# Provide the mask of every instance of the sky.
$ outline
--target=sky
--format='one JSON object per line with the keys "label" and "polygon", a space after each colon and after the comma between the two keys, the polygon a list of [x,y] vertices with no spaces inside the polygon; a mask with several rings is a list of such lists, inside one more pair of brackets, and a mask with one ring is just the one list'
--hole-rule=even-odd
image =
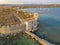
{"label": "sky", "polygon": [[60,4],[60,0],[0,0],[0,4]]}

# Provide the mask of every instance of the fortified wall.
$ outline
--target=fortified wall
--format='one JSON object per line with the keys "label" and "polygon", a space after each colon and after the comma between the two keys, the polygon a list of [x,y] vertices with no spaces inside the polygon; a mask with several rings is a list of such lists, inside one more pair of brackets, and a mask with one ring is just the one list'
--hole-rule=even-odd
{"label": "fortified wall", "polygon": [[[31,38],[35,39],[39,44],[40,45],[49,45],[45,43],[47,42],[42,41],[39,37],[38,37],[34,34],[30,32],[33,32],[37,30],[38,30],[38,23],[39,25],[38,20],[38,14],[36,13],[32,14],[18,8],[1,8],[0,11],[0,35],[1,33],[0,37],[3,35],[8,35],[8,36],[4,38],[0,38],[0,39],[2,42],[6,40],[7,38],[8,42],[11,38],[13,35],[14,37],[13,38],[13,39],[17,37],[14,36],[17,36],[16,34],[20,35],[18,34],[22,32],[23,32],[28,35],[32,37]],[[11,35],[12,35],[12,36],[11,36]]]}
{"label": "fortified wall", "polygon": [[0,34],[6,34],[4,35],[15,34],[20,32],[24,32],[25,30],[28,31],[36,31],[38,27],[37,28],[38,24],[38,15],[36,13],[32,14],[18,8],[1,8],[0,11]]}

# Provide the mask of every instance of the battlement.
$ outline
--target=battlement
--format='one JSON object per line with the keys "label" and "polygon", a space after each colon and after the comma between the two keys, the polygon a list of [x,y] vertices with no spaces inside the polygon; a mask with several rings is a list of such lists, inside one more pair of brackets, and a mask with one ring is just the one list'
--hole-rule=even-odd
{"label": "battlement", "polygon": [[[21,10],[18,8],[1,8],[0,11],[0,33],[3,34],[8,34],[12,33],[13,35],[13,31],[15,33],[19,32],[18,31],[20,32],[21,30],[23,33],[23,30],[26,31],[24,30],[33,31],[37,30],[38,23],[37,19],[38,21],[38,14],[36,13],[32,14],[27,12],[23,10]],[[18,26],[15,25],[19,24],[18,25]],[[20,27],[22,28],[19,28]],[[16,31],[17,32],[15,32],[15,31]]]}

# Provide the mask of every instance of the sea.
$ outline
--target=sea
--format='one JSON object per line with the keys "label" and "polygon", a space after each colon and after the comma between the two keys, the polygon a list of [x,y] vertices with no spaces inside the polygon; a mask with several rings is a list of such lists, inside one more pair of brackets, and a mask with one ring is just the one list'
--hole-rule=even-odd
{"label": "sea", "polygon": [[52,44],[56,45],[60,45],[60,8],[25,8],[24,10],[28,11],[26,12],[34,13],[38,13],[38,17],[39,15],[38,19],[39,25],[39,29],[35,32],[33,33],[35,34],[40,38],[44,40],[49,42],[50,44],[48,45],[52,45]]}

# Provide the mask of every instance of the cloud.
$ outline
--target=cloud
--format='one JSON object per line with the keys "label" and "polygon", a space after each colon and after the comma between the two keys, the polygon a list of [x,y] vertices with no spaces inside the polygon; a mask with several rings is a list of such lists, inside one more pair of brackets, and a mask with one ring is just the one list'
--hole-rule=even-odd
{"label": "cloud", "polygon": [[60,4],[60,0],[0,0],[0,4],[33,4],[31,3],[36,4]]}

